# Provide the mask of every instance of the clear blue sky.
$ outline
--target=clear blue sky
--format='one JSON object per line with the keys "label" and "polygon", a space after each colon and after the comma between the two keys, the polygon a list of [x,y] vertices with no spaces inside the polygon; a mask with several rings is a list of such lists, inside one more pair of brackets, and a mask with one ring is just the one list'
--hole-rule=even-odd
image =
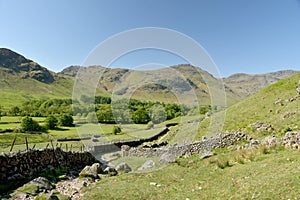
{"label": "clear blue sky", "polygon": [[[0,46],[12,49],[54,71],[59,71],[70,65],[81,65],[91,50],[108,37],[129,29],[143,27],[162,27],[176,30],[189,36],[201,44],[214,60],[223,77],[237,72],[254,73],[260,73],[285,69],[293,69],[300,70],[300,0],[180,0],[80,0],[0,0]],[[173,65],[182,62],[179,58],[165,53],[146,52],[122,58],[114,64],[120,67],[134,67],[143,63],[156,62],[167,65]]]}

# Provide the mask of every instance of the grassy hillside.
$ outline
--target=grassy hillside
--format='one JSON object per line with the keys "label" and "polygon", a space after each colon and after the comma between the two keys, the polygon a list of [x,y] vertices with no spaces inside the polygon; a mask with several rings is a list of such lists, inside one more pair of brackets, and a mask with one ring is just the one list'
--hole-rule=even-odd
{"label": "grassy hillside", "polygon": [[73,82],[67,79],[59,77],[55,77],[55,81],[51,83],[45,83],[38,81],[34,79],[22,79],[19,75],[6,73],[3,72],[4,70],[0,68],[0,85],[1,89],[0,96],[0,104],[5,107],[9,107],[13,105],[19,105],[28,100],[35,98],[39,99],[58,98],[64,98],[71,97],[72,93]]}
{"label": "grassy hillside", "polygon": [[[257,93],[257,94],[234,105],[227,110],[226,116],[225,129],[246,128],[250,124],[258,121],[266,123],[271,124],[275,131],[279,132],[286,128],[296,129],[300,129],[300,97],[296,91],[296,87],[300,79],[300,72],[288,78],[280,81],[276,83]],[[274,104],[278,99],[282,99],[282,103]],[[295,100],[291,101],[293,97]]]}
{"label": "grassy hillside", "polygon": [[298,167],[299,159],[299,152],[290,150],[274,149],[267,154],[263,151],[259,149],[251,149],[253,150],[235,151],[220,151],[214,156],[204,160],[201,160],[198,155],[188,158],[178,159],[177,162],[155,171],[143,173],[130,173],[114,177],[104,178],[93,186],[85,188],[83,199],[297,199],[300,194],[298,187],[299,183],[299,171]]}

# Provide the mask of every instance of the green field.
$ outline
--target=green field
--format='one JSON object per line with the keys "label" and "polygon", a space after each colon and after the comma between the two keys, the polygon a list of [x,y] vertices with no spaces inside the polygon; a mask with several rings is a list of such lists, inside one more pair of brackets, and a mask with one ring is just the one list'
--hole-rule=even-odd
{"label": "green field", "polygon": [[300,162],[299,152],[294,150],[274,149],[263,150],[264,146],[257,149],[239,151],[223,150],[216,151],[216,155],[207,159],[201,160],[198,155],[185,159],[179,159],[174,163],[155,171],[144,173],[134,173],[124,174],[120,176],[104,178],[93,186],[85,188],[85,193],[83,199],[298,199],[300,194],[299,186],[300,180],[299,162]]}
{"label": "green field", "polygon": [[[126,124],[120,125],[123,133],[115,135],[111,133],[115,124],[78,124],[74,127],[60,127],[54,130],[47,130],[47,132],[40,134],[19,133],[9,132],[0,134],[0,152],[6,152],[10,151],[13,142],[16,137],[16,140],[12,151],[22,150],[26,149],[26,137],[30,148],[34,146],[37,148],[44,148],[48,145],[50,147],[50,142],[53,141],[54,146],[62,146],[63,148],[67,148],[66,145],[70,148],[72,144],[72,149],[80,150],[83,144],[89,146],[95,145],[90,139],[84,140],[80,142],[69,141],[65,142],[57,142],[57,140],[62,139],[90,138],[97,137],[97,142],[101,142],[115,140],[121,140],[133,138],[146,138],[151,137],[156,134],[163,130],[164,124],[157,125],[152,129],[147,130],[147,125],[143,124]],[[14,130],[19,128],[22,117],[10,117],[6,116],[1,118],[0,125],[0,130]],[[44,117],[34,117],[33,119],[37,121],[42,125],[45,119]]]}

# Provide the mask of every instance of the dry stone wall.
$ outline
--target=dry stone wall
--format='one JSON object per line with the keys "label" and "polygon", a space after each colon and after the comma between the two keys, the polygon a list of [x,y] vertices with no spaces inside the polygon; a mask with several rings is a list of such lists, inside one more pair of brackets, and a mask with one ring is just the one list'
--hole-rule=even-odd
{"label": "dry stone wall", "polygon": [[203,153],[215,148],[223,148],[234,144],[234,142],[243,140],[247,140],[248,138],[245,134],[239,133],[235,133],[231,134],[218,134],[212,137],[208,138],[204,138],[200,141],[195,142],[191,144],[179,145],[171,145],[161,148],[132,148],[125,146],[121,148],[124,156],[148,157],[159,157],[166,153],[168,153],[177,156],[175,157],[186,156],[190,156],[194,154]]}
{"label": "dry stone wall", "polygon": [[46,148],[48,149],[37,149],[20,152],[14,153],[0,153],[0,183],[2,183],[27,180],[34,177],[37,174],[57,166],[66,167],[73,169],[79,169],[97,162],[95,158],[91,153],[87,152],[78,152],[64,151],[60,148],[52,149]]}

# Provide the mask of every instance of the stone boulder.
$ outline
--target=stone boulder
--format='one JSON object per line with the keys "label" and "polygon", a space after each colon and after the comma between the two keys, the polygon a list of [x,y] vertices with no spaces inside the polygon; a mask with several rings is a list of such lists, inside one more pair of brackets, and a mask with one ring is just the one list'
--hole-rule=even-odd
{"label": "stone boulder", "polygon": [[210,157],[213,156],[212,152],[210,151],[202,151],[204,152],[200,152],[200,157],[201,159],[205,159]]}
{"label": "stone boulder", "polygon": [[120,163],[120,164],[116,166],[116,169],[119,173],[119,171],[127,173],[133,170],[131,168],[127,163],[123,162],[124,163]]}
{"label": "stone boulder", "polygon": [[153,160],[149,160],[147,161],[139,168],[137,169],[140,171],[147,169],[153,168],[155,166],[155,162]]}
{"label": "stone boulder", "polygon": [[108,166],[104,169],[103,173],[104,171],[104,174],[107,174],[111,176],[116,176],[118,173],[116,169],[112,167]]}
{"label": "stone boulder", "polygon": [[37,186],[42,189],[50,190],[54,189],[54,186],[52,186],[50,181],[44,177],[39,177],[29,182],[28,184],[32,184]]}
{"label": "stone boulder", "polygon": [[176,158],[177,157],[173,154],[167,152],[165,153],[160,156],[159,163],[163,164],[166,163],[170,163],[175,162]]}
{"label": "stone boulder", "polygon": [[99,163],[95,163],[91,166],[87,166],[80,172],[79,176],[82,177],[90,177],[96,179],[100,178],[99,177],[98,174],[102,172],[102,169]]}

